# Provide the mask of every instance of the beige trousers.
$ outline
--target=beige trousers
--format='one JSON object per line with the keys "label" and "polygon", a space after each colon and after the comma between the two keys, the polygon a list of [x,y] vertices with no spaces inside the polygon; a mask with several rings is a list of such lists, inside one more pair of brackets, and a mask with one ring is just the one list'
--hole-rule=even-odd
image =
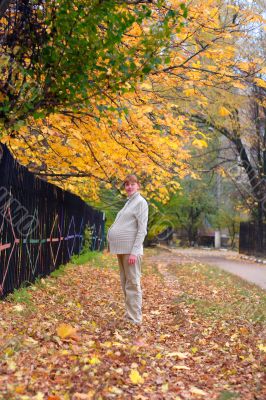
{"label": "beige trousers", "polygon": [[136,264],[128,264],[128,260],[129,254],[117,254],[120,272],[120,278],[121,284],[125,299],[126,315],[127,319],[134,323],[141,323],[142,319],[142,302],[141,277],[141,255],[137,256]]}

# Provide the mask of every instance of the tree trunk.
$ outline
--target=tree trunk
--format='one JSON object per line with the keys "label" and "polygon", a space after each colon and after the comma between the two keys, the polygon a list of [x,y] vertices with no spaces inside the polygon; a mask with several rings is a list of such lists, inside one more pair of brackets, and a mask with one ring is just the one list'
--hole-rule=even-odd
{"label": "tree trunk", "polygon": [[257,239],[256,243],[257,249],[257,253],[262,255],[264,253],[265,249],[263,248],[264,228],[264,215],[263,202],[259,202],[258,205],[258,210],[256,223],[257,223]]}
{"label": "tree trunk", "polygon": [[10,0],[0,0],[0,19],[3,15],[4,17],[4,15],[6,11],[9,6]]}

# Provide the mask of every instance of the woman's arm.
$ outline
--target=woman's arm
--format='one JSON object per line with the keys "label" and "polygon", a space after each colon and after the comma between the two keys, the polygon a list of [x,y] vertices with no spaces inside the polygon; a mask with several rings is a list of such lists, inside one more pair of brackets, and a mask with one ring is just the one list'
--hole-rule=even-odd
{"label": "woman's arm", "polygon": [[137,207],[136,213],[135,215],[137,219],[138,228],[135,240],[130,254],[136,256],[140,254],[140,249],[144,241],[144,239],[147,233],[148,213],[148,205],[146,201],[141,201]]}

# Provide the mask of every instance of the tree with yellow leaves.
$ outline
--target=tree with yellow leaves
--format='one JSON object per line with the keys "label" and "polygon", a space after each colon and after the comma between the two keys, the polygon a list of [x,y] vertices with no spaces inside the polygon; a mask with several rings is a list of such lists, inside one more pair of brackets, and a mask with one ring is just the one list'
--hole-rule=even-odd
{"label": "tree with yellow leaves", "polygon": [[[6,137],[6,141],[24,164],[28,165],[37,173],[81,194],[96,198],[101,182],[118,187],[125,173],[135,171],[145,181],[146,193],[163,201],[167,199],[169,189],[175,190],[179,186],[173,177],[177,175],[182,177],[191,172],[188,167],[190,144],[200,147],[206,146],[206,134],[188,114],[180,111],[177,98],[190,108],[193,100],[193,107],[209,108],[207,91],[209,87],[220,89],[240,87],[244,77],[254,74],[253,70],[246,70],[242,60],[237,60],[235,43],[245,34],[254,20],[262,18],[247,7],[241,8],[224,1],[212,0],[205,2],[194,0],[187,3],[188,15],[186,19],[186,7],[182,2],[173,0],[166,3],[156,2],[145,4],[131,2],[111,3],[120,20],[127,17],[132,23],[122,24],[119,41],[112,46],[114,53],[94,50],[93,57],[97,67],[88,83],[84,77],[90,70],[81,70],[83,78],[79,77],[76,86],[68,86],[70,77],[60,69],[65,61],[60,62],[58,71],[54,72],[57,78],[60,74],[64,90],[57,93],[62,102],[52,110],[44,107],[43,111],[50,114],[48,118],[29,119],[19,132]],[[97,35],[100,45],[106,42],[105,35],[113,33],[114,22],[108,20],[97,28]],[[74,2],[70,12],[76,12],[79,19],[79,2]],[[53,57],[49,55],[49,69],[54,70]],[[55,35],[52,21],[47,33]],[[254,62],[254,69],[260,71],[260,62]],[[64,16],[60,14],[60,23],[66,18],[67,10]],[[78,50],[82,42],[74,41]],[[47,65],[40,70],[46,73]],[[67,52],[64,45],[63,55]],[[69,98],[76,100],[70,103]],[[38,111],[35,117],[41,116]],[[86,30],[81,21],[82,29]],[[138,12],[142,17],[138,19]]]}
{"label": "tree with yellow leaves", "polygon": [[[180,96],[183,83],[178,85],[175,94],[171,93],[171,100],[175,100],[178,113],[187,117],[203,130],[207,138],[217,140],[217,134],[224,136],[231,150],[235,155],[234,169],[231,164],[232,160],[217,161],[215,168],[235,182],[239,192],[245,199],[246,203],[249,208],[252,219],[256,221],[259,229],[258,242],[263,250],[263,224],[266,220],[266,153],[265,149],[266,143],[265,127],[266,115],[266,80],[265,75],[266,69],[265,38],[265,21],[262,16],[251,16],[255,8],[254,4],[239,8],[234,7],[234,24],[240,18],[248,18],[245,30],[240,35],[236,34],[236,42],[232,43],[232,37],[227,38],[229,47],[224,64],[230,67],[231,73],[225,73],[224,65],[219,72],[214,67],[203,55],[198,64],[205,64],[205,69],[210,68],[215,71],[215,75],[208,83],[200,82],[195,89],[193,94],[185,89]],[[236,173],[239,168],[242,174]],[[229,51],[233,52],[230,57]],[[262,11],[257,8],[257,12]]]}

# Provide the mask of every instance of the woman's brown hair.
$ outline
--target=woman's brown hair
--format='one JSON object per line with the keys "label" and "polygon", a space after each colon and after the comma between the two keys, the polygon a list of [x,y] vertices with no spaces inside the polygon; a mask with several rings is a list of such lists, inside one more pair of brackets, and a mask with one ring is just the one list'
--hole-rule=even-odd
{"label": "woman's brown hair", "polygon": [[125,186],[126,183],[131,182],[136,183],[140,186],[138,187],[141,187],[141,185],[136,175],[134,174],[131,174],[127,175],[123,182],[123,186]]}

